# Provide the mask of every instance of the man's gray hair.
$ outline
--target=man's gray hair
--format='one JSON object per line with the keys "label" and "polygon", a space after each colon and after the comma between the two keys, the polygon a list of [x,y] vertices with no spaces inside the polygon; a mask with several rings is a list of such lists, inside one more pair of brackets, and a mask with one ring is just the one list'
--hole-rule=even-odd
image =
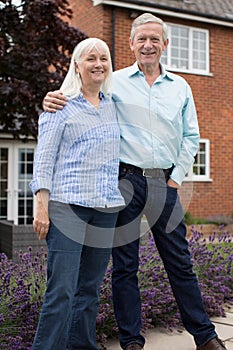
{"label": "man's gray hair", "polygon": [[133,22],[132,25],[131,32],[130,36],[132,40],[134,39],[135,31],[135,29],[141,25],[145,24],[149,22],[161,24],[163,31],[163,41],[165,41],[167,39],[168,35],[168,29],[166,24],[163,20],[158,17],[157,17],[150,13],[144,13],[136,18]]}

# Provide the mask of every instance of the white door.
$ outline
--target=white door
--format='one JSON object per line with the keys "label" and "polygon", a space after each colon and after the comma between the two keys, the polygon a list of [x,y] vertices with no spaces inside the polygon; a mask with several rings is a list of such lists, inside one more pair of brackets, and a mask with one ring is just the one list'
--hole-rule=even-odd
{"label": "white door", "polygon": [[29,184],[32,178],[33,172],[33,161],[36,144],[32,142],[30,143],[22,143],[14,141],[10,142],[1,141],[0,144],[0,220],[8,220],[17,225],[28,225],[32,224],[33,218],[33,210],[34,202],[33,195],[29,187]]}

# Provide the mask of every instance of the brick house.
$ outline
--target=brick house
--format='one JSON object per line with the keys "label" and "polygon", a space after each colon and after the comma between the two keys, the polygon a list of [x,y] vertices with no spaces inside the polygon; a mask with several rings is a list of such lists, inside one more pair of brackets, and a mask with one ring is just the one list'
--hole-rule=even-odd
{"label": "brick house", "polygon": [[106,41],[110,47],[115,70],[130,65],[134,62],[134,58],[129,48],[128,39],[132,22],[135,17],[144,12],[150,12],[161,18],[168,24],[170,44],[168,49],[162,60],[167,69],[184,77],[192,87],[198,115],[201,138],[200,147],[193,170],[188,174],[180,192],[184,207],[195,217],[205,217],[221,215],[233,217],[233,188],[229,184],[233,171],[233,85],[232,81],[233,67],[232,61],[233,55],[233,2],[229,0],[150,0],[144,1],[136,0],[132,1],[102,0],[69,0],[74,13],[74,17],[71,23],[77,26],[89,36],[96,36]]}
{"label": "brick house", "polygon": [[[162,59],[163,64],[171,71],[182,75],[188,82],[192,88],[198,114],[201,135],[200,148],[193,168],[187,176],[180,191],[182,202],[185,210],[190,212],[193,216],[202,218],[219,215],[233,217],[233,188],[230,183],[233,171],[233,85],[232,81],[233,71],[233,0],[152,0],[148,1],[86,0],[69,0],[74,13],[71,23],[90,36],[96,36],[106,41],[110,47],[114,69],[119,69],[133,63],[134,58],[129,48],[128,39],[132,22],[135,17],[144,12],[150,12],[160,17],[168,24],[170,44]],[[33,156],[36,145],[34,141],[24,144],[12,139],[7,135],[1,135],[0,142],[0,242],[0,250],[12,255],[12,245],[15,249],[19,247],[36,244],[31,234],[34,205],[34,199],[28,185],[32,177]],[[28,236],[25,240],[25,231]]]}

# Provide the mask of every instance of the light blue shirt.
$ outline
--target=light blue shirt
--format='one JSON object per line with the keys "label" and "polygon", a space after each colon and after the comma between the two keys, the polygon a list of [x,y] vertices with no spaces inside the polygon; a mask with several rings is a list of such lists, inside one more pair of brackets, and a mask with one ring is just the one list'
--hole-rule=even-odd
{"label": "light blue shirt", "polygon": [[113,99],[116,103],[117,114],[121,132],[120,161],[127,163],[143,168],[169,168],[174,164],[175,166],[171,175],[172,179],[180,185],[192,165],[196,154],[198,150],[199,140],[199,131],[196,111],[191,89],[187,82],[181,77],[166,71],[161,64],[162,73],[157,79],[151,87],[146,82],[144,74],[139,69],[136,62],[134,65],[114,72],[113,77]]}
{"label": "light blue shirt", "polygon": [[34,194],[40,189],[47,189],[50,193],[50,200],[79,205],[87,207],[112,207],[124,205],[124,201],[118,188],[119,153],[120,135],[114,104],[111,100],[106,98],[101,93],[101,99],[99,109],[97,109],[93,106],[80,94],[77,98],[69,100],[63,110],[55,113],[50,113],[46,112],[42,113],[39,119],[39,126],[38,145],[35,153],[33,181],[29,184]]}

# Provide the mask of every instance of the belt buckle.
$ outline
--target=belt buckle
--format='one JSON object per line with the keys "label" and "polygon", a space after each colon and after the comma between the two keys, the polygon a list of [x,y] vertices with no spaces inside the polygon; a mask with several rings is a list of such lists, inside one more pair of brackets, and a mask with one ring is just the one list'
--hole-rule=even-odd
{"label": "belt buckle", "polygon": [[142,169],[143,171],[142,170],[142,175],[147,178],[152,178],[152,176],[146,174],[146,169]]}

